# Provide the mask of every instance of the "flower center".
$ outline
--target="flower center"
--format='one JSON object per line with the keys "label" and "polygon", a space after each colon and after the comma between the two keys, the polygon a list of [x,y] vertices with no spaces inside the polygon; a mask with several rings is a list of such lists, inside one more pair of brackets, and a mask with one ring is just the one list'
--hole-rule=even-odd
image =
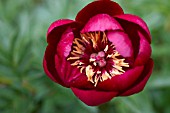
{"label": "flower center", "polygon": [[96,66],[98,65],[100,67],[104,67],[106,65],[105,54],[103,51],[101,51],[97,53],[92,53],[90,56],[89,62],[93,62],[93,65]]}
{"label": "flower center", "polygon": [[85,74],[90,82],[94,84],[94,86],[97,86],[98,82],[100,82],[110,79],[114,76],[123,74],[125,72],[124,68],[126,67],[130,67],[128,63],[125,63],[125,58],[124,58],[116,51],[115,47],[107,38],[105,32],[90,32],[88,33],[80,34],[81,37],[79,38],[75,38],[72,45],[72,49],[67,59],[72,64],[70,65],[75,66],[80,69],[80,72]]}

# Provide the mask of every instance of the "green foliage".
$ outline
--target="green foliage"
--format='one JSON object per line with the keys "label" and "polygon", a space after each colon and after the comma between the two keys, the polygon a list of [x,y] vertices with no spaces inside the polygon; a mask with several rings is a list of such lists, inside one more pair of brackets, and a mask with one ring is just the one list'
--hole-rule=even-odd
{"label": "green foliage", "polygon": [[76,113],[106,113],[104,112],[113,113],[170,113],[170,97],[169,99],[170,91],[170,79],[169,75],[170,65],[169,61],[170,55],[169,49],[170,37],[169,39],[170,33],[170,0],[130,0],[114,0],[123,6],[126,13],[132,13],[141,16],[146,21],[150,28],[153,39],[152,48],[153,46],[153,57],[155,64],[154,71],[144,91],[135,95],[127,97],[118,97],[110,102],[97,107],[88,107],[78,100],[69,89],[60,86],[52,82],[45,74],[42,67],[42,61],[46,45],[46,32],[49,25],[54,21],[61,18],[67,18],[74,19],[77,12],[92,0],[14,0],[0,0],[0,113]]}

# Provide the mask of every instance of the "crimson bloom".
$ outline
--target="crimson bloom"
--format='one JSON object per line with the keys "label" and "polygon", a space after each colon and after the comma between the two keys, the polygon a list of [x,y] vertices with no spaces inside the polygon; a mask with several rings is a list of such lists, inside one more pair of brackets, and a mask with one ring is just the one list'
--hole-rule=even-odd
{"label": "crimson bloom", "polygon": [[120,6],[116,3],[112,1],[107,0],[95,1],[89,4],[82,9],[77,15],[75,20],[64,19],[58,20],[51,24],[48,30],[47,35],[47,39],[48,45],[46,49],[43,62],[43,66],[46,73],[53,81],[65,87],[70,88],[78,98],[86,104],[90,106],[94,106],[99,105],[106,102],[110,100],[114,97],[121,96],[126,96],[134,94],[142,91],[151,74],[153,66],[153,62],[151,58],[151,45],[150,47],[151,40],[151,36],[148,28],[146,24],[142,19],[137,16],[129,14],[125,14]]}

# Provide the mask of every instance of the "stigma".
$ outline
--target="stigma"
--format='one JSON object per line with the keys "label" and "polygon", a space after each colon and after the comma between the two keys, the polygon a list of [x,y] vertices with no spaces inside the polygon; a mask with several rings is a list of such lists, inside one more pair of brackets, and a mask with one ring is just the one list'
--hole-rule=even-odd
{"label": "stigma", "polygon": [[80,34],[80,37],[78,38],[74,38],[71,51],[67,59],[72,64],[70,65],[75,66],[80,69],[80,72],[84,74],[87,78],[88,81],[92,83],[96,87],[98,83],[110,79],[115,76],[118,75],[125,73],[125,68],[129,67],[129,64],[125,62],[125,58],[122,57],[116,49],[114,45],[109,41],[105,33],[106,32],[102,32],[98,31],[99,32],[91,32]]}
{"label": "stigma", "polygon": [[104,67],[106,65],[105,54],[103,51],[101,51],[97,53],[92,53],[90,56],[89,62],[93,62],[93,65],[96,66],[98,65],[100,67]]}

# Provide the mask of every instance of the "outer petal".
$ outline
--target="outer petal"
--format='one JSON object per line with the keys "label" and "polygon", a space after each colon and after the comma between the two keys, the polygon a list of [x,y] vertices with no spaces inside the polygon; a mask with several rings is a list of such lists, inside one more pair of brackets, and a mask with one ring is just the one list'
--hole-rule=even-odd
{"label": "outer petal", "polygon": [[77,97],[86,104],[90,106],[96,106],[104,103],[110,100],[117,95],[117,92],[112,92],[114,91],[110,92],[99,91],[93,90],[83,90],[72,87],[71,88],[72,90]]}
{"label": "outer petal", "polygon": [[131,40],[133,48],[134,54],[134,58],[136,58],[138,54],[139,51],[140,39],[138,32],[142,30],[141,27],[140,27],[136,24],[125,20],[116,18],[117,22],[118,20],[119,22],[123,28],[125,33],[128,34],[130,40]]}
{"label": "outer petal", "polygon": [[70,86],[73,87],[80,89],[95,89],[94,85],[90,82],[88,80],[86,75],[85,74],[81,74],[80,76],[71,81]]}
{"label": "outer petal", "polygon": [[[71,50],[72,43],[74,38],[74,33],[73,35],[72,29],[68,28],[63,34],[59,43],[58,42],[57,50],[57,54],[55,56],[55,65],[56,69],[59,74],[59,75],[63,82],[69,86],[76,85],[78,88],[80,85],[76,83],[77,79],[80,81],[83,79],[79,79],[77,78],[82,78],[86,77],[87,80],[87,77],[81,73],[80,74],[80,70],[75,66],[71,66],[69,61],[67,61],[67,58]],[[82,82],[84,82],[88,81],[86,80],[84,81]]]}
{"label": "outer petal", "polygon": [[138,36],[139,34],[140,40],[139,51],[135,61],[135,64],[133,65],[142,65],[146,63],[150,57],[151,55],[151,47],[148,41],[147,41],[142,33],[138,31]]}
{"label": "outer petal", "polygon": [[[52,24],[49,29],[47,35],[48,46],[47,46],[44,57],[43,66],[46,73],[53,81],[57,82],[62,85],[67,87],[66,84],[64,84],[55,68],[55,62],[56,48],[58,43],[61,39],[61,37],[64,31],[69,27],[71,28],[69,29],[73,29],[77,27],[77,24],[74,22],[70,23],[68,23],[72,21],[67,20],[69,21],[63,20],[64,21],[60,20],[59,20],[59,22],[57,22],[57,21]],[[59,26],[60,25],[62,26]]]}
{"label": "outer petal", "polygon": [[139,80],[135,83],[136,84],[132,86],[134,87],[132,87],[121,94],[119,95],[123,96],[126,96],[134,94],[139,92],[143,90],[146,84],[146,83],[148,80],[152,72],[153,66],[153,61],[151,58],[145,66],[145,68],[141,76],[140,81]]}
{"label": "outer petal", "polygon": [[107,91],[105,90],[112,91],[122,91],[130,87],[140,76],[143,70],[144,66],[138,66],[136,67],[135,67],[131,69],[126,71],[124,74],[115,76],[110,79],[104,81],[99,83],[98,84],[97,86],[98,90],[103,90]]}
{"label": "outer petal", "polygon": [[43,67],[45,72],[49,77],[50,78],[55,82],[60,83],[60,81],[57,81],[60,79],[56,79],[49,71],[47,67],[47,62],[45,58],[43,60]]}
{"label": "outer petal", "polygon": [[97,1],[93,2],[89,4],[85,7],[77,14],[76,19],[77,22],[84,23],[84,24],[92,17],[98,14],[107,14],[111,16],[120,15],[118,14],[123,14],[123,10],[122,9],[117,3],[110,1]]}
{"label": "outer petal", "polygon": [[131,22],[140,26],[147,34],[147,36],[146,36],[149,42],[151,42],[151,37],[150,32],[148,28],[146,23],[139,17],[135,15],[129,14],[125,14],[121,15],[117,15],[116,18],[117,18],[128,21],[129,22]]}
{"label": "outer petal", "polygon": [[57,53],[55,56],[55,67],[60,77],[65,84],[67,84],[67,86],[69,86],[69,82],[73,79],[71,78],[77,76],[80,74],[78,69],[77,68],[70,65],[70,64],[71,63],[66,60],[71,50],[72,43],[74,38],[74,35],[71,28],[68,28],[62,35],[62,36],[58,44],[56,49]]}
{"label": "outer petal", "polygon": [[75,29],[79,28],[80,25],[74,21],[66,19],[61,19],[63,20],[58,20],[53,23],[52,23],[47,32],[47,42],[50,44],[58,45],[57,44],[60,40],[62,33],[66,31],[65,30],[69,27],[73,29],[77,28]]}
{"label": "outer petal", "polygon": [[68,24],[73,22],[73,20],[65,19],[59,19],[61,20],[57,20],[51,24],[49,28],[48,27],[47,35],[55,28],[63,25]]}
{"label": "outer petal", "polygon": [[90,19],[82,30],[81,32],[83,33],[87,32],[98,31],[113,30],[123,30],[121,26],[115,19],[110,16],[106,14],[99,14],[95,16]]}
{"label": "outer petal", "polygon": [[130,40],[127,34],[123,32],[119,31],[109,31],[107,34],[108,40],[114,44],[116,48],[117,51],[124,57],[133,57],[133,48]]}
{"label": "outer petal", "polygon": [[61,79],[56,71],[55,66],[54,58],[55,52],[56,47],[52,45],[48,45],[45,52],[43,63],[44,70],[48,77],[52,79],[54,81],[64,86],[65,86]]}

